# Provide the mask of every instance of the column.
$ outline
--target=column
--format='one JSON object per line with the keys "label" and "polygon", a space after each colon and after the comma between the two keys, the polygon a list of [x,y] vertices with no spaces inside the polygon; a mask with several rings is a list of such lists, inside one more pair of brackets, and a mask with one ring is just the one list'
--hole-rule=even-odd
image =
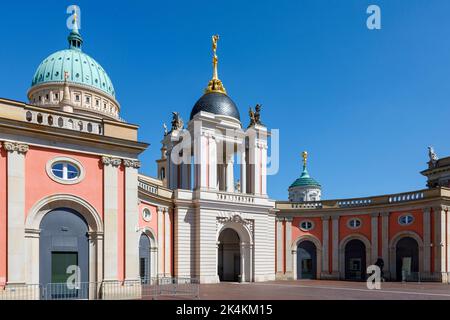
{"label": "column", "polygon": [[226,169],[226,191],[229,192],[234,192],[234,160],[232,156],[227,158]]}
{"label": "column", "polygon": [[123,161],[125,168],[125,280],[135,280],[140,279],[139,266],[139,233],[137,233],[139,221],[138,198],[138,168],[140,168],[140,162],[136,160],[125,160]]}
{"label": "column", "polygon": [[423,212],[423,246],[424,244],[423,253],[423,272],[426,273],[430,273],[431,271],[431,223],[430,225],[431,219],[431,209],[429,208],[425,208]]}
{"label": "column", "polygon": [[207,153],[208,143],[208,139],[205,135],[201,133],[201,130],[195,128],[194,137],[194,154],[195,176],[195,188],[200,189],[204,189],[208,188],[208,182],[207,177],[209,174],[207,170],[208,168],[207,161],[209,157]]}
{"label": "column", "polygon": [[286,271],[285,276],[287,279],[291,279],[293,275],[292,264],[292,253],[291,249],[292,235],[292,223],[293,219],[292,217],[288,217],[286,218],[285,219],[285,245],[286,265],[285,264]]}
{"label": "column", "polygon": [[246,274],[245,261],[245,257],[246,243],[242,242],[241,241],[240,250],[240,260],[241,266],[240,264],[241,278],[241,282],[246,282]]}
{"label": "column", "polygon": [[332,273],[334,278],[339,279],[340,276],[339,265],[339,216],[333,216],[332,219],[332,251]]}
{"label": "column", "polygon": [[329,216],[326,216],[322,217],[322,236],[323,240],[322,247],[322,273],[326,276],[330,275],[329,274],[329,223]]}
{"label": "column", "polygon": [[164,276],[164,227],[163,229],[164,222],[164,210],[162,207],[158,207],[157,212],[157,231],[158,253],[158,262],[157,275],[160,276]]}
{"label": "column", "polygon": [[164,264],[165,268],[164,273],[166,277],[170,277],[171,275],[171,227],[170,214],[169,209],[166,208],[164,211],[164,243],[164,254],[165,262]]}
{"label": "column", "polygon": [[[97,259],[98,256],[97,251],[98,246],[97,241],[97,233],[95,232],[89,232],[88,234],[89,250],[89,282],[93,283],[97,283],[99,282],[98,278],[97,267],[98,266]],[[89,286],[89,299],[92,300],[97,298],[98,291],[96,286]]]}
{"label": "column", "polygon": [[445,220],[446,213],[444,209],[440,206],[434,208],[434,231],[435,229],[434,236],[435,264],[435,268],[434,272],[440,273],[442,272],[446,272],[446,227]]}
{"label": "column", "polygon": [[246,166],[246,159],[245,142],[245,138],[243,143],[244,145],[243,150],[241,153],[241,192],[244,194],[248,193],[247,192],[247,187]]}
{"label": "column", "polygon": [[208,160],[208,165],[209,175],[208,173],[209,182],[208,184],[210,189],[212,189],[216,190],[218,186],[217,185],[217,145],[215,137],[211,136],[208,136],[208,151],[209,155]]}
{"label": "column", "polygon": [[24,221],[25,215],[25,156],[29,149],[29,145],[10,142],[4,142],[4,147],[7,152],[7,181],[8,185],[7,196],[7,206],[8,230],[7,235],[8,243],[7,247],[8,251],[7,274],[7,284],[22,284],[26,282],[25,243],[25,225]]}
{"label": "column", "polygon": [[[382,221],[382,237],[381,241],[382,245],[382,257],[384,264],[384,268],[385,278],[390,279],[390,273],[391,267],[389,259],[389,212],[383,212],[381,213]],[[395,271],[394,269],[394,273],[395,275]]]}
{"label": "column", "polygon": [[267,196],[267,151],[268,147],[265,141],[264,143],[262,143],[260,148],[261,156],[261,161],[260,165],[261,165],[260,171],[261,177],[260,176],[261,182],[261,195],[265,196],[266,194]]}
{"label": "column", "polygon": [[367,266],[374,264],[377,261],[378,257],[378,219],[379,215],[378,213],[374,213],[372,214],[371,215],[371,261],[367,261]]}
{"label": "column", "polygon": [[117,199],[118,195],[118,168],[121,164],[121,159],[108,157],[102,157],[102,162],[104,166],[104,228],[104,281],[111,281],[118,280],[118,203]]}
{"label": "column", "polygon": [[283,227],[284,217],[277,217],[276,220],[276,230],[277,238],[276,243],[277,247],[276,265],[277,273],[278,276],[282,276],[283,272],[283,255],[283,250],[284,246],[283,239]]}
{"label": "column", "polygon": [[248,282],[253,282],[254,276],[253,277],[254,272],[253,267],[253,244],[249,244],[249,277]]}

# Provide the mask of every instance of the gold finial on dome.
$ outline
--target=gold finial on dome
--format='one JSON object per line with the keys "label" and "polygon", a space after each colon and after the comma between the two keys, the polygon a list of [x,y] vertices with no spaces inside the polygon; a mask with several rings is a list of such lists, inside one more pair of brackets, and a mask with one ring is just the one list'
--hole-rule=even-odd
{"label": "gold finial on dome", "polygon": [[307,151],[303,151],[302,153],[303,163],[304,167],[306,168],[307,163],[308,153]]}
{"label": "gold finial on dome", "polygon": [[205,93],[209,93],[216,92],[226,94],[226,90],[218,76],[218,65],[217,48],[217,44],[219,39],[219,35],[213,35],[212,38],[213,61],[213,76],[205,90]]}

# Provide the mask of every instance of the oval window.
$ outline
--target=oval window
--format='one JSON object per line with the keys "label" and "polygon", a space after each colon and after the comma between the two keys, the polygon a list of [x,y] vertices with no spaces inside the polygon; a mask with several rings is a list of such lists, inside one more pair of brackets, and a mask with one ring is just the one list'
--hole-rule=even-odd
{"label": "oval window", "polygon": [[348,226],[353,229],[357,229],[360,228],[362,223],[360,219],[354,218],[355,219],[350,219],[348,222]]}
{"label": "oval window", "polygon": [[404,226],[412,224],[414,220],[414,217],[411,215],[402,215],[404,216],[400,216],[398,221],[400,225],[404,225]]}
{"label": "oval window", "polygon": [[50,178],[57,182],[64,184],[74,184],[80,182],[84,177],[84,171],[82,165],[76,160],[69,158],[62,157],[58,157],[49,161],[46,166],[47,172]]}
{"label": "oval window", "polygon": [[312,221],[302,221],[300,224],[300,229],[304,231],[309,231],[313,229],[314,227],[314,225]]}
{"label": "oval window", "polygon": [[151,211],[147,208],[145,208],[142,213],[143,219],[148,222],[149,221],[151,220],[152,216]]}
{"label": "oval window", "polygon": [[67,162],[57,162],[52,165],[52,173],[57,177],[63,180],[73,180],[77,179],[80,175],[80,171],[77,166]]}

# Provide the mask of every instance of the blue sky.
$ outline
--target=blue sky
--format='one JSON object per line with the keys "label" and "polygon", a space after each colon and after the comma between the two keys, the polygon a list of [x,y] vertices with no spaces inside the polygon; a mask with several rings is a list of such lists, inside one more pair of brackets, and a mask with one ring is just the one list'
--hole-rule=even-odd
{"label": "blue sky", "polygon": [[[82,11],[82,34],[85,41],[83,50],[100,62],[112,78],[122,110],[122,117],[141,126],[139,139],[152,144],[141,158],[145,174],[155,175],[163,122],[169,123],[171,111],[179,111],[186,120],[193,105],[201,95],[211,75],[210,36],[220,34],[219,53],[219,73],[230,95],[239,107],[246,126],[248,108],[260,102],[263,106],[263,122],[270,127],[280,129],[281,168],[278,175],[269,177],[269,194],[273,199],[287,199],[287,187],[301,174],[300,152],[307,149],[310,154],[309,172],[323,185],[323,198],[347,198],[408,191],[425,187],[425,178],[418,173],[426,167],[428,145],[433,145],[439,156],[450,155],[450,141],[447,137],[447,128],[450,117],[450,1],[444,0],[337,0],[245,1],[230,0],[220,2],[202,1],[77,1]],[[67,47],[66,7],[74,2],[41,0],[33,3],[22,1],[2,1],[0,5],[0,97],[24,101],[35,70],[41,61],[51,53]],[[366,9],[371,4],[380,5],[382,12],[382,30],[370,31],[366,28]]]}

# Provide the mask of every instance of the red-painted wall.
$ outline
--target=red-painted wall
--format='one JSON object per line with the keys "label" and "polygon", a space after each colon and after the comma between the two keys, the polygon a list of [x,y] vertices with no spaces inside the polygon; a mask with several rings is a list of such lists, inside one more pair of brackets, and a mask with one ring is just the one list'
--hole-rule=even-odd
{"label": "red-painted wall", "polygon": [[[318,217],[316,218],[294,218],[292,224],[292,238],[291,243],[297,239],[302,236],[309,235],[316,237],[322,244],[322,218]],[[300,229],[300,223],[303,221],[311,221],[314,223],[314,227],[312,230],[308,231],[304,231]]]}
{"label": "red-painted wall", "polygon": [[[371,238],[371,215],[352,215],[350,216],[341,216],[339,220],[339,241],[342,241],[346,237],[352,234],[357,234],[365,236],[370,242]],[[357,218],[361,220],[362,223],[360,228],[354,229],[348,227],[348,221],[354,218]]]}
{"label": "red-painted wall", "polygon": [[[390,242],[394,236],[400,232],[405,231],[412,231],[418,234],[423,239],[423,216],[421,208],[416,210],[408,211],[403,211],[391,212],[389,220],[389,236]],[[403,226],[398,223],[399,217],[406,214],[411,215],[415,218],[411,225]]]}

